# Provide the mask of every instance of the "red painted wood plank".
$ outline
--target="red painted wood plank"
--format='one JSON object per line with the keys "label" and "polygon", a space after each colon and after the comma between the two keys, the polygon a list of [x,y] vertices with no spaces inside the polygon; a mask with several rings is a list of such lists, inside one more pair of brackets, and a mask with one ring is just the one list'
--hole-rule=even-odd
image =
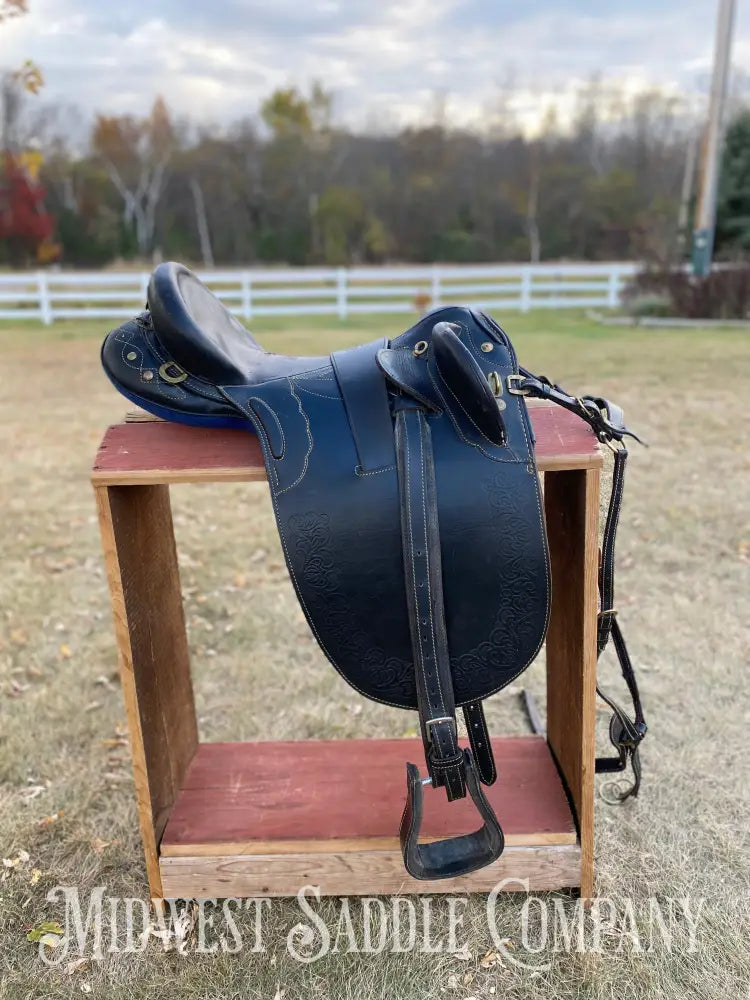
{"label": "red painted wood plank", "polygon": [[[183,472],[188,479],[192,473],[198,478],[210,477],[212,471],[223,471],[223,478],[265,479],[265,472],[261,451],[255,435],[244,430],[199,428],[161,421],[114,424],[106,431],[93,465],[93,479],[116,482],[118,476],[144,481],[159,481],[159,473],[165,473],[165,481]],[[540,467],[578,467],[599,462],[598,444],[589,427],[575,415],[557,406],[537,405],[529,408],[536,441],[536,458]]]}
{"label": "red painted wood plank", "polygon": [[[193,844],[267,841],[396,838],[405,798],[405,761],[410,760],[424,770],[422,742],[418,740],[323,741],[201,744],[191,765],[165,830],[161,850]],[[574,821],[555,765],[543,737],[493,738],[499,777],[495,785],[485,789],[507,835],[567,833],[574,835]],[[424,836],[434,838],[449,836],[475,828],[478,820],[473,806],[468,799],[448,803],[444,792],[426,789]]]}

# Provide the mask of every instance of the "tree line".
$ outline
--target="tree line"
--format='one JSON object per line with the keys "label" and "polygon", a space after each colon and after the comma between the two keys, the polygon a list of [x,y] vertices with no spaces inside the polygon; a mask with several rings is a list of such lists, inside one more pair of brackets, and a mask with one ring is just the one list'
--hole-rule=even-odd
{"label": "tree line", "polygon": [[[69,267],[98,267],[120,262],[175,258],[207,266],[286,263],[338,265],[392,261],[428,262],[646,259],[666,263],[680,259],[689,244],[699,131],[680,100],[655,90],[632,97],[606,92],[595,80],[582,90],[573,119],[562,125],[552,110],[530,136],[502,101],[481,132],[453,127],[438,108],[427,125],[367,135],[335,124],[331,94],[315,83],[306,94],[292,88],[273,91],[255,113],[224,127],[177,120],[160,97],[143,116],[96,115],[85,137],[71,137],[58,110],[40,105],[18,73],[5,76],[0,89],[0,263],[21,267],[55,260]],[[720,198],[719,251],[731,255],[750,247],[750,112],[740,109],[728,134]]]}

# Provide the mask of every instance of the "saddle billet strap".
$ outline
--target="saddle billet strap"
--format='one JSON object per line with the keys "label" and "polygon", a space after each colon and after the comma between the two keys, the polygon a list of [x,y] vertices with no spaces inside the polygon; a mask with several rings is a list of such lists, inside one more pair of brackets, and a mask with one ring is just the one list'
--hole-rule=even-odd
{"label": "saddle billet strap", "polygon": [[449,801],[465,797],[467,789],[485,824],[472,834],[424,845],[418,843],[423,803],[422,781],[417,766],[407,763],[407,800],[399,831],[406,870],[417,879],[440,879],[471,872],[494,861],[503,852],[504,838],[499,822],[481,790],[479,773],[471,751],[458,746],[455,699],[449,656],[443,596],[439,523],[431,434],[423,406],[406,396],[397,396],[394,405],[395,438],[407,604],[420,722],[429,779],[435,787],[444,787]]}
{"label": "saddle billet strap", "polygon": [[597,692],[613,711],[609,729],[610,740],[617,751],[617,756],[597,758],[595,764],[596,773],[610,773],[624,771],[630,762],[633,772],[633,784],[628,788],[617,792],[617,798],[622,801],[638,794],[641,782],[639,747],[647,731],[635,672],[620,628],[616,619],[617,611],[614,604],[615,545],[624,488],[624,481],[628,452],[622,440],[628,436],[644,444],[637,435],[625,426],[622,409],[601,397],[574,397],[544,377],[537,377],[521,367],[519,376],[513,377],[508,391],[550,400],[577,414],[591,426],[599,440],[609,446],[614,455],[613,478],[602,541],[599,580],[600,609],[597,628],[597,656],[601,657],[612,635],[618,661],[633,704],[632,718],[597,685]]}

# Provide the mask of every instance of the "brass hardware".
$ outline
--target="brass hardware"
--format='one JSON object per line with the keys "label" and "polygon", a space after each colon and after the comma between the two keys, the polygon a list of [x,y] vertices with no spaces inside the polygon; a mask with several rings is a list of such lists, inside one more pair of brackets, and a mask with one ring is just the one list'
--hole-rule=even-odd
{"label": "brass hardware", "polygon": [[144,381],[151,381],[154,376],[154,372],[150,370],[145,370],[141,376]]}
{"label": "brass hardware", "polygon": [[522,381],[524,377],[520,374],[511,374],[507,376],[506,380],[508,392],[513,395],[524,396],[528,395],[528,389],[513,388],[513,383]]}
{"label": "brass hardware", "polygon": [[495,396],[502,396],[502,383],[497,371],[492,371],[487,374],[487,380]]}
{"label": "brass hardware", "polygon": [[159,375],[165,381],[171,384],[178,384],[184,381],[188,378],[188,373],[173,361],[170,361],[163,364],[159,367]]}
{"label": "brass hardware", "polygon": [[483,342],[481,345],[481,351],[485,353],[491,352],[494,348],[492,343],[488,342]]}
{"label": "brass hardware", "polygon": [[428,349],[428,342],[424,340],[420,340],[415,346],[413,352],[414,356],[418,357],[425,353]]}
{"label": "brass hardware", "polygon": [[605,615],[610,615],[613,617],[617,616],[617,609],[615,608],[600,610],[598,614],[600,618]]}
{"label": "brass hardware", "polygon": [[126,356],[127,360],[132,361],[136,360],[137,358],[137,353],[134,351],[130,351]]}

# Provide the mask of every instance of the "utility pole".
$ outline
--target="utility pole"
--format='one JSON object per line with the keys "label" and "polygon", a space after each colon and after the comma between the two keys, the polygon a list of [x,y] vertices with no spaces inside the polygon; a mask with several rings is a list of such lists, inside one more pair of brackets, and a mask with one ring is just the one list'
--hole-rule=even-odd
{"label": "utility pole", "polygon": [[693,274],[703,276],[709,273],[711,266],[715,230],[717,194],[723,138],[724,110],[730,65],[730,56],[735,7],[735,0],[719,0],[709,112],[709,117],[704,142],[700,187],[693,238],[692,257]]}

